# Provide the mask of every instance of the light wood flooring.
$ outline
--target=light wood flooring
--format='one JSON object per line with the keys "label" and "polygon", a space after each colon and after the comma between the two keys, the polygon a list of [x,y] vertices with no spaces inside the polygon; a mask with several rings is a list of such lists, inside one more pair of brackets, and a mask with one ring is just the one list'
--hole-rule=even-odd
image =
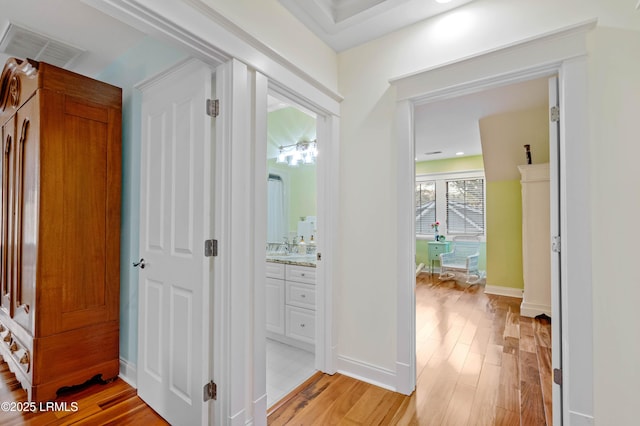
{"label": "light wood flooring", "polygon": [[[6,426],[15,425],[115,425],[168,425],[165,421],[137,396],[136,390],[120,379],[107,384],[91,383],[60,393],[56,400],[58,408],[51,406],[49,411],[29,412],[6,411],[6,404],[0,410],[0,425]],[[4,361],[0,358],[0,403],[26,403],[27,395],[13,375]],[[77,410],[74,411],[73,402],[77,403]],[[65,407],[62,403],[66,403],[66,410],[59,410]]]}
{"label": "light wood flooring", "polygon": [[441,283],[424,273],[418,276],[416,289],[417,359],[417,389],[411,396],[405,396],[338,374],[332,376],[317,374],[304,384],[298,393],[282,403],[268,417],[269,425],[326,425],[331,424],[376,425],[398,424],[407,425],[552,425],[551,392],[551,328],[548,320],[519,317],[520,299],[500,296],[486,295],[482,286],[468,286],[449,281]]}

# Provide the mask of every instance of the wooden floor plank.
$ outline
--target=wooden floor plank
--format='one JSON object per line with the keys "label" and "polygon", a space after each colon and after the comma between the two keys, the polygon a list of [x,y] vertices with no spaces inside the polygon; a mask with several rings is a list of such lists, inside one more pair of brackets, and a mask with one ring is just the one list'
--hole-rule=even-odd
{"label": "wooden floor plank", "polygon": [[[4,426],[14,426],[87,425],[103,425],[107,424],[128,425],[140,424],[151,425],[169,425],[159,415],[144,403],[136,394],[136,390],[121,379],[117,379],[109,383],[101,383],[97,381],[91,381],[83,385],[61,391],[55,401],[56,405],[44,410],[21,412],[23,413],[0,411],[0,424]],[[0,364],[0,400],[4,402],[27,403],[27,393],[16,382],[15,377],[8,369],[7,365],[3,360]],[[66,411],[59,409],[66,407]]]}
{"label": "wooden floor plank", "polygon": [[363,382],[358,381],[347,393],[338,398],[325,410],[321,412],[317,418],[311,424],[318,425],[338,425],[347,415],[347,414],[357,402],[357,401],[361,399],[366,391],[370,386]]}
{"label": "wooden floor plank", "polygon": [[458,382],[455,388],[452,396],[446,409],[445,414],[441,422],[442,425],[451,426],[463,426],[468,424],[472,406],[477,387]]}
{"label": "wooden floor plank", "polygon": [[522,351],[520,353],[520,391],[521,425],[542,425],[546,424],[543,401],[539,372],[537,364],[537,355],[533,353]]}

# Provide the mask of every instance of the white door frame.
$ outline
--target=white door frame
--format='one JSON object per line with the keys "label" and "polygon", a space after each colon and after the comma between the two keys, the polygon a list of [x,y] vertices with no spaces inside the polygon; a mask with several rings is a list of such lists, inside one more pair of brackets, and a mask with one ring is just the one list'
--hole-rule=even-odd
{"label": "white door frame", "polygon": [[267,406],[266,401],[266,336],[265,323],[266,309],[264,301],[266,271],[265,263],[267,195],[267,96],[270,91],[316,113],[316,134],[319,145],[317,164],[317,252],[322,254],[322,259],[318,262],[316,270],[316,325],[315,368],[329,374],[335,373],[335,351],[333,317],[333,297],[334,267],[338,254],[337,234],[339,193],[338,188],[339,175],[338,118],[329,112],[293,93],[282,85],[256,72],[254,113],[256,125],[254,144],[254,222],[254,236],[256,243],[254,249],[254,327],[253,334],[254,356],[253,368],[254,374],[253,383],[254,412],[256,425],[266,423]]}
{"label": "white door frame", "polygon": [[390,81],[396,88],[397,102],[396,118],[397,158],[397,196],[398,256],[397,329],[396,390],[409,395],[415,388],[416,381],[415,324],[415,219],[413,215],[415,169],[413,108],[416,104],[432,102],[478,91],[558,73],[560,89],[560,180],[550,184],[559,185],[561,202],[560,225],[562,230],[561,287],[561,318],[552,322],[556,335],[562,323],[563,386],[562,391],[562,409],[558,411],[555,424],[593,421],[593,357],[591,277],[589,268],[585,268],[584,260],[591,257],[590,225],[588,180],[589,174],[586,34],[595,26],[595,22],[589,22],[507,47]]}

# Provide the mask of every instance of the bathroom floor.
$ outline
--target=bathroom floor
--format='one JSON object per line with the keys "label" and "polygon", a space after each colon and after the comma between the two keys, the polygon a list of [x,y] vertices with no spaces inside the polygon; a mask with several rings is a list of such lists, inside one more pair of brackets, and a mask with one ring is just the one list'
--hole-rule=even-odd
{"label": "bathroom floor", "polygon": [[315,373],[314,362],[314,354],[310,352],[282,343],[267,338],[266,350],[267,382],[267,406],[270,407],[281,399]]}

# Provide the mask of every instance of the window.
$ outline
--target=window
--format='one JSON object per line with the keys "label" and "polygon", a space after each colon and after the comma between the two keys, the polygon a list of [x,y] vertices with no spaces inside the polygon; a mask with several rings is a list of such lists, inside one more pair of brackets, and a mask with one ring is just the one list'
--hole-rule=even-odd
{"label": "window", "polygon": [[416,234],[428,234],[431,228],[431,224],[436,221],[436,192],[435,181],[426,181],[422,182],[416,182],[415,196],[416,216]]}
{"label": "window", "polygon": [[484,179],[466,179],[464,180],[452,180],[446,182],[446,209],[447,213],[446,224],[447,233],[452,234],[484,234]]}
{"label": "window", "polygon": [[485,199],[484,176],[482,171],[440,174],[417,176],[415,190],[416,222],[416,235],[432,236],[434,231],[431,226],[435,221],[440,221],[439,233],[447,235],[455,235],[468,234],[484,236],[485,232]]}

